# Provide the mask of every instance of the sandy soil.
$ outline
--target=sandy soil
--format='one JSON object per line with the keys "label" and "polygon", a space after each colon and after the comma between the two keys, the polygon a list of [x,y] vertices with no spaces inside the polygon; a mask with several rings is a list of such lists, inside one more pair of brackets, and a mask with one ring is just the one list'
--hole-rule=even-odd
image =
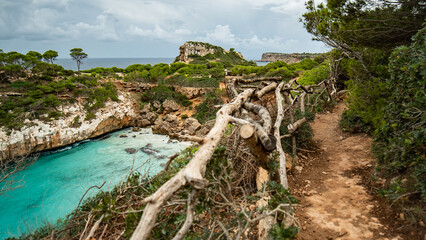
{"label": "sandy soil", "polygon": [[338,124],[340,115],[344,109],[345,105],[341,103],[330,113],[318,114],[312,126],[314,133],[314,141],[318,149],[312,152],[303,152],[299,166],[295,168],[290,176],[290,184],[293,194],[301,200],[301,204],[296,210],[296,214],[302,226],[302,231],[298,234],[298,239],[404,239],[399,236],[392,235],[388,228],[381,223],[373,210],[378,203],[361,184],[361,179],[358,175],[348,174],[351,170],[358,168],[368,168],[374,166],[374,160],[370,154],[372,140],[369,136],[362,134],[354,134],[350,135],[341,132]]}

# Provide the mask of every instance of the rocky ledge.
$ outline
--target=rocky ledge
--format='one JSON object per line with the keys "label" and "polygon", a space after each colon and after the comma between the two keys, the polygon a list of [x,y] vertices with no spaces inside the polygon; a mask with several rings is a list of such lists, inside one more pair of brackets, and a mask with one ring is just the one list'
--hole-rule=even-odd
{"label": "rocky ledge", "polygon": [[14,130],[9,134],[3,129],[0,132],[0,160],[14,158],[40,151],[63,146],[79,141],[91,138],[113,131],[133,125],[139,116],[138,106],[131,99],[126,92],[119,95],[119,101],[116,102],[110,101],[106,103],[104,108],[98,110],[94,119],[90,120],[84,120],[86,112],[82,104],[78,102],[67,106],[63,106],[62,111],[64,118],[50,122],[43,122],[38,120],[32,121],[26,120],[27,125],[18,131]]}

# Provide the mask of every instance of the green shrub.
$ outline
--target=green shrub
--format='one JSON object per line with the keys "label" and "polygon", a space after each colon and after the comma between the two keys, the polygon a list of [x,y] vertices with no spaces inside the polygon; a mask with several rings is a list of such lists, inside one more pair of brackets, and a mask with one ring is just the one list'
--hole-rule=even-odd
{"label": "green shrub", "polygon": [[367,133],[372,133],[374,129],[374,127],[370,124],[364,122],[362,117],[358,116],[357,114],[350,110],[345,110],[342,114],[341,119],[339,123],[343,131],[346,131],[356,133],[360,132]]}
{"label": "green shrub", "polygon": [[309,85],[314,85],[328,78],[330,73],[330,69],[328,65],[327,64],[323,64],[319,66],[310,70],[305,71],[302,75],[298,81],[298,83],[304,86]]}
{"label": "green shrub", "polygon": [[[426,82],[426,73],[425,69],[426,61],[426,28],[423,28],[413,39],[413,45],[400,47],[393,51],[389,63],[389,67],[390,77],[384,83],[384,87],[389,94],[384,101],[382,113],[382,120],[380,126],[376,129],[373,151],[377,157],[380,171],[383,176],[389,177],[393,177],[397,174],[402,178],[408,179],[400,185],[408,192],[417,192],[421,193],[422,199],[426,203],[426,169],[425,150],[426,130],[425,126],[426,118],[426,95],[424,89]],[[412,199],[417,195],[411,195]]]}
{"label": "green shrub", "polygon": [[216,112],[219,110],[213,106],[224,103],[220,97],[222,93],[222,91],[217,89],[217,90],[213,91],[208,94],[207,94],[205,99],[202,103],[195,107],[196,112],[191,116],[197,119],[201,124],[213,119],[216,117]]}
{"label": "green shrub", "polygon": [[174,87],[171,86],[159,85],[147,91],[141,96],[141,100],[144,102],[158,101],[162,103],[163,102],[167,99],[174,100],[179,104],[186,107],[191,105],[192,103],[186,96],[180,93],[175,91]]}

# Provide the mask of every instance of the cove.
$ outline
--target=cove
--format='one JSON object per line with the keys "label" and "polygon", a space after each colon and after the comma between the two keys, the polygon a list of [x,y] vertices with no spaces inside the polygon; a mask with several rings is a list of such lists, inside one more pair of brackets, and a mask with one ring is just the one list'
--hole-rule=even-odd
{"label": "cove", "polygon": [[[94,185],[100,186],[105,180],[106,182],[102,189],[104,191],[110,190],[125,179],[132,167],[136,168],[142,166],[137,170],[142,173],[147,173],[151,176],[162,170],[163,166],[167,161],[167,157],[190,146],[189,142],[170,141],[168,136],[152,134],[151,129],[143,129],[139,132],[133,132],[129,129],[124,129],[110,134],[98,139],[88,140],[48,152],[42,153],[36,161],[26,169],[16,175],[16,179],[23,179],[22,187],[0,196],[0,240],[9,237],[17,237],[24,233],[29,233],[46,224],[55,224],[59,218],[63,218],[77,207],[79,201],[88,188]],[[94,196],[99,190],[92,188],[84,198]],[[127,148],[132,148],[137,150],[135,154],[130,154],[124,150]]]}

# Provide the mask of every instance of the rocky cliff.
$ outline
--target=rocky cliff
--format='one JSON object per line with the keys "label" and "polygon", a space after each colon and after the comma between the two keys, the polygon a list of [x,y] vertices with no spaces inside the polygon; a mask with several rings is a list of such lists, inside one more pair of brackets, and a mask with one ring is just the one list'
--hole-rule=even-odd
{"label": "rocky cliff", "polygon": [[179,47],[180,53],[178,57],[174,60],[180,62],[190,63],[194,57],[207,57],[203,60],[216,61],[221,61],[225,60],[237,63],[245,62],[246,61],[243,57],[241,53],[233,50],[235,49],[226,50],[221,47],[213,45],[208,43],[188,41]]}
{"label": "rocky cliff", "polygon": [[290,54],[284,53],[263,53],[260,61],[269,62],[279,61],[283,61],[289,64],[298,62],[306,58],[310,58],[313,59],[320,54],[310,53],[294,53]]}
{"label": "rocky cliff", "polygon": [[26,120],[28,124],[19,131],[13,130],[9,135],[3,128],[0,132],[0,160],[22,156],[27,154],[44,150],[64,146],[79,141],[97,136],[132,125],[139,115],[138,106],[132,100],[128,93],[123,93],[118,97],[119,101],[116,102],[112,101],[106,102],[105,107],[98,110],[94,119],[89,121],[84,121],[86,112],[82,104],[78,102],[69,105],[63,106],[62,111],[64,118],[50,122],[43,122],[37,120],[30,122]]}

